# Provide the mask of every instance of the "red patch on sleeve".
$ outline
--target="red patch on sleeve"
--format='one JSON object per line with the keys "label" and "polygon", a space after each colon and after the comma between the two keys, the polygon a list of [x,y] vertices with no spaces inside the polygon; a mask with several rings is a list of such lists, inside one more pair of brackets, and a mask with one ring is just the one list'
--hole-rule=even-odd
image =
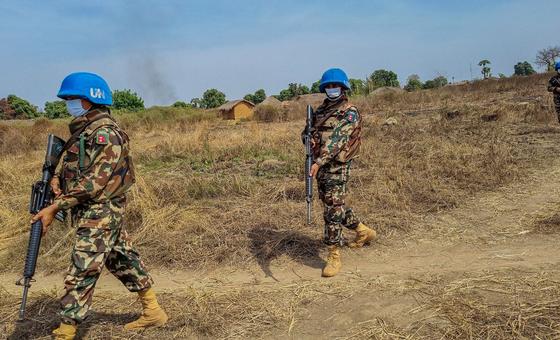
{"label": "red patch on sleeve", "polygon": [[106,144],[107,142],[106,136],[99,134],[98,133],[97,139],[97,143],[100,144]]}

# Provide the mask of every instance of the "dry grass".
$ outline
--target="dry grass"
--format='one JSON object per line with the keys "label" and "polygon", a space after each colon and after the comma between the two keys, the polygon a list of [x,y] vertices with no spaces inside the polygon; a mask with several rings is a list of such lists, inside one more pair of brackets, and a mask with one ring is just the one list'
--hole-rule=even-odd
{"label": "dry grass", "polygon": [[[333,329],[328,325],[330,316],[340,311],[340,304],[354,305],[358,311],[365,299],[380,299],[379,310],[364,310],[365,314],[379,315],[372,319],[356,319],[347,330],[339,329],[337,333],[343,339],[546,339],[557,338],[560,332],[560,292],[557,272],[549,273],[523,273],[506,271],[471,274],[455,274],[449,277],[439,276],[421,276],[385,283],[375,278],[349,278],[343,281],[317,281],[275,286],[271,289],[265,286],[222,289],[218,287],[193,288],[187,287],[180,291],[160,294],[160,301],[171,317],[169,324],[162,328],[136,333],[123,331],[122,326],[138,317],[139,303],[130,299],[130,294],[114,295],[96,294],[93,312],[80,328],[80,335],[87,339],[131,338],[145,339],[160,338],[260,338],[304,337]],[[55,292],[33,294],[28,310],[29,321],[23,324],[15,323],[19,298],[4,292],[0,289],[0,334],[9,335],[8,339],[33,338],[46,338],[57,324],[58,303]],[[406,295],[414,295],[414,299],[397,306],[392,316],[386,316],[383,306]],[[323,320],[310,328],[304,326],[309,319]]]}
{"label": "dry grass", "polygon": [[[289,334],[298,315],[304,307],[319,297],[320,292],[314,284],[287,285],[274,291],[251,288],[244,288],[223,290],[206,288],[198,289],[187,287],[182,291],[159,294],[159,300],[171,317],[169,322],[164,328],[150,329],[140,333],[123,331],[124,324],[137,318],[140,310],[140,304],[130,298],[130,294],[117,296],[113,295],[96,294],[94,309],[86,321],[80,327],[79,336],[89,339],[127,338],[149,339],[158,338],[166,339],[175,338],[255,338],[273,334]],[[51,332],[57,325],[58,302],[56,292],[34,294],[27,310],[28,322],[16,323],[19,298],[4,292],[0,289],[0,334],[9,335],[9,339],[48,338]]]}
{"label": "dry grass", "polygon": [[452,279],[440,277],[412,280],[417,301],[416,306],[411,306],[397,322],[382,317],[357,323],[349,332],[348,339],[501,339],[556,339],[560,334],[560,291],[557,273],[538,274],[499,272],[490,272],[480,276]]}
{"label": "dry grass", "polygon": [[490,273],[484,277],[459,280],[443,286],[430,282],[428,286],[432,287],[423,292],[424,303],[421,308],[432,311],[436,318],[427,322],[424,332],[433,335],[437,334],[452,339],[485,339],[555,338],[560,335],[560,295],[559,282],[548,274],[532,274],[520,277],[498,273]]}
{"label": "dry grass", "polygon": [[[198,268],[251,260],[262,261],[259,254],[272,258],[305,258],[307,246],[270,248],[269,235],[277,237],[271,244],[281,244],[284,235],[301,235],[311,240],[320,239],[320,231],[302,227],[301,213],[304,207],[302,172],[303,149],[299,137],[302,121],[263,124],[254,121],[232,126],[216,119],[213,112],[158,108],[142,113],[116,115],[132,138],[132,150],[138,170],[138,183],[131,193],[126,222],[148,264],[153,266]],[[534,130],[521,133],[513,128],[512,119],[484,120],[489,111],[477,102],[465,102],[469,100],[493,101],[494,92],[505,98],[518,98],[544,92],[539,88],[542,77],[512,79],[505,86],[498,82],[468,85],[467,89],[453,87],[416,93],[390,94],[391,98],[358,99],[361,106],[380,109],[392,104],[393,111],[411,105],[446,108],[415,115],[387,113],[383,116],[396,116],[400,124],[388,127],[382,126],[383,117],[366,115],[365,132],[362,156],[356,161],[351,179],[351,202],[365,220],[377,226],[386,238],[408,229],[413,217],[457,206],[465,196],[504,185],[521,177],[524,167],[535,166],[547,160],[549,150],[523,143],[520,138],[542,133]],[[0,126],[0,184],[4,189],[0,195],[0,258],[8,270],[18,270],[21,264],[26,240],[28,186],[38,175],[47,131],[66,136],[65,120],[52,122],[41,120],[31,126]],[[41,258],[39,266],[54,271],[64,268],[72,235],[68,230],[57,224],[45,238],[43,250],[49,254]],[[523,104],[512,113],[503,109],[500,117],[507,115],[537,120],[532,106]],[[320,206],[315,203],[315,222],[320,225]],[[493,105],[509,108],[513,101],[497,102]],[[256,244],[264,249],[254,249]]]}
{"label": "dry grass", "polygon": [[[304,228],[303,148],[299,136],[303,123],[303,108],[294,109],[289,106],[287,111],[260,119],[280,122],[265,123],[254,121],[234,125],[218,120],[213,112],[160,108],[141,113],[118,114],[117,118],[132,138],[132,151],[137,168],[138,182],[131,192],[127,215],[127,227],[149,267],[209,269],[232,265],[251,266],[257,264],[269,275],[271,262],[294,261],[316,268],[323,264],[319,256],[321,228]],[[414,93],[395,93],[353,99],[366,117],[362,155],[352,167],[350,202],[366,222],[375,225],[386,242],[403,237],[417,218],[461,205],[465,198],[522,179],[527,170],[545,165],[559,151],[554,139],[559,130],[549,125],[554,119],[551,102],[543,87],[545,75],[485,82]],[[556,300],[546,298],[546,292],[558,296],[550,281],[542,280],[529,291],[529,281],[515,280],[510,283],[498,277],[493,281],[476,281],[476,286],[494,289],[499,286],[519,298],[493,302],[472,287],[475,281],[454,282],[452,286],[436,282],[421,295],[424,311],[432,311],[436,317],[415,328],[404,328],[390,320],[376,319],[364,323],[353,335],[360,338],[414,338],[429,334],[455,338],[498,338],[551,335],[541,324],[557,325],[552,313]],[[252,337],[288,333],[298,309],[315,299],[319,291],[302,287],[288,287],[268,292],[248,288],[224,291],[192,290],[163,296],[164,305],[177,316],[165,330],[142,333],[138,338],[205,337]],[[0,127],[0,272],[21,270],[27,239],[27,203],[30,184],[38,177],[47,132],[67,137],[66,121],[40,121],[31,126],[12,124]],[[120,331],[120,324],[132,319],[135,308],[124,295],[113,302],[102,297],[96,299],[97,312],[86,325],[90,338],[128,337]],[[39,271],[57,272],[67,266],[73,230],[57,223],[43,240]],[[56,304],[52,294],[34,298],[31,309],[35,322],[29,331],[37,337],[45,336],[54,325]],[[0,327],[10,335],[17,298],[0,292]],[[315,202],[314,223],[320,227],[322,218],[319,203]],[[389,117],[397,119],[398,125],[386,126],[382,122]],[[345,288],[330,287],[335,294]],[[520,322],[510,318],[521,315]]]}

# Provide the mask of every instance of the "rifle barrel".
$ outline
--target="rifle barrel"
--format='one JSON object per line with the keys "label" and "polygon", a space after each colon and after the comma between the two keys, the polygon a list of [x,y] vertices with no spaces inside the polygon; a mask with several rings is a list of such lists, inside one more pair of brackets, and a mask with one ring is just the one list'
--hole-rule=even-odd
{"label": "rifle barrel", "polygon": [[30,278],[26,278],[25,277],[23,286],[24,286],[23,294],[21,303],[19,311],[19,320],[21,321],[25,320],[25,316],[26,306],[28,294],[28,290],[30,286]]}
{"label": "rifle barrel", "polygon": [[313,178],[310,174],[311,168],[313,164],[313,151],[311,146],[312,140],[313,118],[313,111],[310,105],[307,106],[306,125],[305,146],[306,150],[305,173],[306,194],[307,212],[307,224],[311,224],[312,220],[312,209],[313,187]]}

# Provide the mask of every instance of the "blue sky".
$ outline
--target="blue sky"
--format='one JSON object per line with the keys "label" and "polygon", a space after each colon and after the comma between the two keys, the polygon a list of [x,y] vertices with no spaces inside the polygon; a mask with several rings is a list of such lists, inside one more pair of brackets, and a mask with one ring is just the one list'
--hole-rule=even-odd
{"label": "blue sky", "polygon": [[59,84],[67,73],[78,71],[92,71],[104,76],[113,89],[131,88],[143,96],[148,105],[167,104],[200,96],[205,89],[215,87],[226,93],[228,99],[235,99],[263,87],[268,94],[276,94],[291,82],[300,82],[309,85],[320,77],[325,68],[342,66],[352,78],[364,78],[376,69],[384,68],[397,72],[402,83],[411,74],[415,73],[425,80],[441,75],[460,80],[471,78],[471,64],[474,77],[479,75],[478,60],[491,59],[494,74],[511,74],[515,63],[526,60],[533,62],[537,50],[553,45],[560,45],[560,0],[458,1],[417,0],[367,1],[339,0],[273,1],[241,0],[237,1],[139,0],[86,1],[56,0],[46,1],[0,0],[0,39],[2,46],[0,53],[0,98],[14,93],[42,107],[45,101],[55,100]]}

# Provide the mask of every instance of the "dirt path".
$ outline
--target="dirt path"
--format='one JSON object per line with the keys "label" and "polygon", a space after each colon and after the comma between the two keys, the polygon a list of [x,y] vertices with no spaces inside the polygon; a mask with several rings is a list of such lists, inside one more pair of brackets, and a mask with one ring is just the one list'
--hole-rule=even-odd
{"label": "dirt path", "polygon": [[[373,280],[381,290],[373,290],[354,296],[350,293],[342,302],[337,300],[335,310],[329,305],[335,298],[328,297],[307,307],[298,322],[290,327],[290,336],[312,337],[318,334],[343,337],[349,335],[345,332],[358,322],[366,322],[382,315],[404,325],[411,320],[402,314],[414,308],[416,303],[413,296],[404,291],[399,292],[399,298],[395,297],[395,282],[401,282],[415,277],[444,276],[449,278],[470,277],[490,272],[511,271],[522,273],[548,271],[555,271],[560,261],[557,234],[542,235],[534,232],[534,222],[551,216],[560,208],[560,161],[548,168],[535,170],[521,183],[516,183],[494,192],[483,194],[468,200],[458,208],[448,212],[430,216],[417,222],[424,225],[403,239],[387,243],[382,239],[371,247],[358,250],[345,250],[343,254],[343,269],[341,274],[334,278],[326,280],[320,278],[320,262],[304,264],[284,261],[271,267],[273,277],[267,277],[258,266],[243,270],[223,269],[212,272],[184,272],[153,271],[158,290],[171,293],[200,288],[219,291],[247,288],[274,291],[291,284],[300,284],[308,282],[348,284],[348,290],[357,289],[364,280]],[[32,291],[50,290],[62,291],[62,275],[42,276],[38,275]],[[97,292],[127,293],[118,281],[106,274],[97,286]],[[10,293],[19,294],[21,288],[14,286],[17,274],[5,274],[0,279],[0,287]],[[383,287],[393,287],[384,293]]]}

